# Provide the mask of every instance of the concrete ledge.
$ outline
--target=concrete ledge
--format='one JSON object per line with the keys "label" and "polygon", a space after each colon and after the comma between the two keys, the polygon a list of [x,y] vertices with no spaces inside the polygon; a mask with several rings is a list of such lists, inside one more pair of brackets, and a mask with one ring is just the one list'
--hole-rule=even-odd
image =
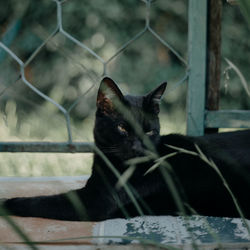
{"label": "concrete ledge", "polygon": [[[192,216],[188,218],[168,216],[147,216],[128,219],[117,219],[109,220],[97,223],[93,222],[77,222],[61,221],[37,218],[25,218],[12,216],[11,218],[22,231],[28,236],[30,240],[38,243],[40,249],[101,249],[139,249],[163,249],[169,246],[185,249],[193,249],[194,243],[200,249],[250,249],[250,235],[242,220],[237,218],[221,218],[197,216]],[[79,188],[85,185],[88,177],[85,176],[81,177],[54,177],[24,178],[0,177],[0,198],[52,194],[64,192],[73,189]],[[5,219],[0,217],[0,244],[6,249],[29,249],[24,243],[23,239],[14,231],[12,227]],[[147,244],[147,247],[141,244]],[[155,248],[157,244],[159,248]],[[248,223],[250,227],[250,221]]]}
{"label": "concrete ledge", "polygon": [[45,195],[56,194],[68,191],[68,190],[77,189],[83,187],[86,183],[89,176],[79,176],[75,177],[0,177],[0,198],[23,197],[35,196],[40,195]]}

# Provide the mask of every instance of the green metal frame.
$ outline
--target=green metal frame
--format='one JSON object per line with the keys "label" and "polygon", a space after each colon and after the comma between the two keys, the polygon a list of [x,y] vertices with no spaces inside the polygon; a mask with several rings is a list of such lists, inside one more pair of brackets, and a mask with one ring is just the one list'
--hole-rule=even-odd
{"label": "green metal frame", "polygon": [[189,35],[188,39],[189,51],[189,78],[188,83],[187,106],[187,135],[198,136],[203,135],[206,128],[250,128],[250,111],[242,110],[220,110],[212,111],[206,110],[206,90],[208,89],[207,82],[208,71],[207,62],[208,62],[207,55],[208,48],[207,44],[208,38],[208,12],[209,0],[204,0],[200,1],[194,0],[189,0]]}
{"label": "green metal frame", "polygon": [[205,120],[204,115],[205,111],[206,81],[206,73],[207,51],[207,12],[208,1],[206,0],[199,1],[195,0],[189,0],[189,32],[188,36],[189,54],[189,78],[188,82],[187,105],[187,135],[203,135],[204,131],[204,124]]}

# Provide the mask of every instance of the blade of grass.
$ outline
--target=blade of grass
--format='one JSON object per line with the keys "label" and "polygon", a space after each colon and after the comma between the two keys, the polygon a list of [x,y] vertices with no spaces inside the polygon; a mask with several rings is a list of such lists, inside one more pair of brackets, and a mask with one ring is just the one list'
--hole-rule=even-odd
{"label": "blade of grass", "polygon": [[183,153],[188,154],[196,156],[198,155],[196,152],[189,150],[179,147],[174,146],[172,145],[166,144],[164,145],[181,153]]}
{"label": "blade of grass", "polygon": [[[217,243],[219,248],[222,248],[222,246],[220,242],[221,241],[217,234],[216,233],[213,229],[209,224],[207,220],[204,216],[200,217],[203,219],[206,227],[208,231],[208,232],[216,242]],[[190,210],[192,214],[199,216],[199,215],[196,210],[193,209],[189,204],[185,203],[185,206]]]}
{"label": "blade of grass", "polygon": [[[117,178],[119,180],[120,177],[121,179],[121,174],[119,172],[113,165],[109,160],[98,147],[94,146],[94,150],[104,161],[106,165],[107,165]],[[125,191],[131,200],[131,201],[134,205],[137,211],[141,216],[144,215],[142,210],[135,198],[134,195],[131,191],[126,183],[125,182],[124,187],[123,185]]]}
{"label": "blade of grass", "polygon": [[128,165],[136,165],[138,164],[147,162],[154,159],[155,157],[151,155],[144,156],[140,157],[133,158],[126,161],[125,163]]}
{"label": "blade of grass", "polygon": [[[250,229],[242,211],[235,196],[232,191],[227,182],[223,176],[221,172],[217,166],[212,159],[208,159],[206,155],[205,155],[197,144],[194,144],[195,148],[196,148],[197,152],[192,151],[182,148],[166,144],[166,146],[173,149],[179,151],[177,152],[188,154],[199,157],[202,160],[207,163],[207,165],[213,168],[222,180],[223,184],[229,193],[237,210],[245,225],[250,235]],[[161,165],[161,164],[153,165],[154,169],[155,169]],[[169,178],[167,175],[166,177],[169,182]],[[164,156],[167,157],[168,155]]]}
{"label": "blade of grass", "polygon": [[76,240],[95,239],[118,239],[130,241],[132,242],[137,241],[141,244],[145,246],[146,248],[146,250],[148,246],[150,250],[151,245],[152,246],[160,248],[158,249],[176,250],[180,250],[181,248],[156,242],[155,240],[147,239],[138,237],[113,235],[109,235],[105,236],[84,236],[80,237],[64,238],[55,240],[41,241],[35,241],[31,243],[36,244],[57,244],[63,242],[67,243],[67,241],[71,242]]}
{"label": "blade of grass", "polygon": [[235,196],[232,191],[227,182],[223,176],[221,172],[217,166],[212,159],[208,159],[206,155],[205,155],[197,144],[194,144],[196,149],[198,152],[199,153],[194,152],[184,149],[168,145],[171,148],[178,150],[180,152],[193,155],[198,157],[205,162],[211,167],[214,169],[221,179],[223,183],[223,184],[229,193],[237,210],[245,225],[250,235],[250,229],[242,211]]}
{"label": "blade of grass", "polygon": [[119,208],[123,214],[125,218],[130,218],[130,216],[127,210],[122,203],[119,196],[118,195],[115,189],[114,188],[109,182],[103,171],[99,166],[97,169],[99,174],[100,174],[102,178],[107,189],[110,193],[114,199],[116,201]]}
{"label": "blade of grass", "polygon": [[75,192],[69,192],[71,193],[67,193],[66,196],[70,201],[71,203],[74,207],[79,216],[80,220],[86,221],[88,218],[89,220],[88,216],[87,211],[83,203]]}
{"label": "blade of grass", "polygon": [[177,207],[177,208],[183,216],[186,216],[186,212],[184,207],[183,202],[177,188],[176,187],[173,180],[168,171],[167,168],[171,168],[170,164],[165,161],[165,162],[160,163],[162,164],[160,165],[164,166],[159,168],[164,178],[165,182],[169,189],[172,195],[174,200]]}
{"label": "blade of grass", "polygon": [[250,235],[250,229],[242,211],[234,194],[233,193],[226,180],[219,169],[215,163],[212,159],[208,159],[207,157],[202,151],[199,147],[199,146],[195,144],[195,146],[199,154],[198,155],[200,158],[201,159],[214,169],[220,178],[222,180],[223,184],[229,193],[237,210],[245,225]]}
{"label": "blade of grass", "polygon": [[247,222],[241,209],[235,196],[232,191],[227,182],[220,171],[216,165],[213,161],[212,159],[211,161],[211,165],[210,165],[217,173],[223,182],[223,183],[225,187],[228,191],[230,195],[232,198],[234,204],[238,212],[246,227],[248,231],[248,232],[250,236],[250,228]]}
{"label": "blade of grass", "polygon": [[118,180],[118,181],[115,187],[117,188],[115,189],[119,189],[125,185],[129,179],[133,174],[136,168],[135,165],[132,165],[128,168],[127,168]]}
{"label": "blade of grass", "polygon": [[250,90],[249,90],[247,82],[245,78],[241,72],[236,65],[232,63],[229,59],[225,58],[226,63],[227,62],[231,69],[233,69],[238,76],[248,96],[250,97]]}
{"label": "blade of grass", "polygon": [[157,162],[145,172],[144,176],[150,173],[160,166],[165,160],[178,154],[178,152],[175,152],[171,153],[162,157],[161,157],[155,161]]}
{"label": "blade of grass", "polygon": [[23,240],[25,244],[30,247],[30,249],[34,250],[38,250],[38,249],[35,245],[30,239],[23,231],[15,222],[11,217],[6,214],[8,214],[6,210],[2,207],[0,205],[0,211],[1,215],[3,215],[2,217],[12,228],[19,236]]}

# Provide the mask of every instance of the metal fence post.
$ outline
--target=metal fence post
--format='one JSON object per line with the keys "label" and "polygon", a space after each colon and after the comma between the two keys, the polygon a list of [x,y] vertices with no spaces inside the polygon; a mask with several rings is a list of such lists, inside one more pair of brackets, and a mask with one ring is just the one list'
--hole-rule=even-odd
{"label": "metal fence post", "polygon": [[206,75],[207,41],[207,12],[208,0],[189,0],[189,32],[188,36],[189,58],[189,70],[190,70],[188,83],[187,104],[187,135],[203,135],[204,133],[205,104],[206,90]]}
{"label": "metal fence post", "polygon": [[[207,49],[208,50],[207,54],[208,56],[207,61],[207,65],[206,102],[206,111],[215,111],[219,109],[220,89],[221,67],[221,39],[222,17],[222,0],[210,0],[208,4],[208,16]],[[217,133],[219,130],[219,128],[206,128],[206,118],[205,116],[205,134],[213,133]]]}

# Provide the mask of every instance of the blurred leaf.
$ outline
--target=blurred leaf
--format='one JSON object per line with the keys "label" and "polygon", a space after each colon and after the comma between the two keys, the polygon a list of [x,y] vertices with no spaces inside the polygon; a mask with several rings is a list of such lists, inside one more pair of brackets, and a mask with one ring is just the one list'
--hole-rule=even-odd
{"label": "blurred leaf", "polygon": [[250,92],[247,82],[245,78],[237,66],[230,61],[229,59],[225,58],[226,61],[230,67],[231,68],[234,70],[240,79],[241,82],[248,96],[250,97]]}
{"label": "blurred leaf", "polygon": [[250,1],[248,0],[240,0],[238,1],[240,8],[240,9],[244,17],[248,23],[248,27],[250,28]]}

